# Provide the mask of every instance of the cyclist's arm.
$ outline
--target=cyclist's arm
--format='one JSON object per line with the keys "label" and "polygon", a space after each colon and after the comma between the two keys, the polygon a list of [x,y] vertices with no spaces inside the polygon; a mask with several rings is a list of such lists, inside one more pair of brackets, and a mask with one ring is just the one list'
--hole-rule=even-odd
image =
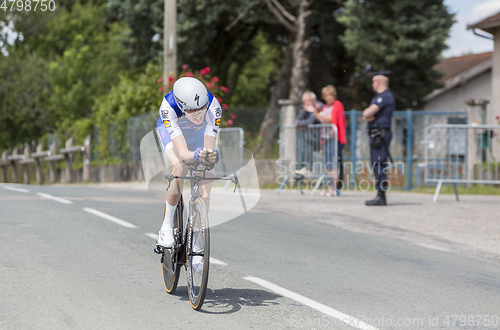
{"label": "cyclist's arm", "polygon": [[193,163],[194,161],[194,153],[193,151],[189,151],[188,148],[186,141],[183,135],[181,134],[176,136],[171,139],[174,146],[178,152],[181,159],[188,163]]}
{"label": "cyclist's arm", "polygon": [[[215,150],[216,144],[216,138],[212,136],[205,135],[204,138],[204,145],[206,150]],[[212,152],[208,157],[210,163],[216,163],[217,161],[217,154]]]}

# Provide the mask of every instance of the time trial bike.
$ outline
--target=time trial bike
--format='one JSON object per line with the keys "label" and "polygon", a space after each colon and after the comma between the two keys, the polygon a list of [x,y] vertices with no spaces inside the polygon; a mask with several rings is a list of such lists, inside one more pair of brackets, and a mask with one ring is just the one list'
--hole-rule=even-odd
{"label": "time trial bike", "polygon": [[161,256],[162,271],[164,284],[167,293],[173,294],[177,287],[181,266],[185,267],[187,274],[187,284],[189,299],[193,309],[198,310],[202,307],[206,294],[208,281],[210,257],[210,235],[208,213],[205,203],[199,191],[200,181],[229,180],[237,186],[238,178],[234,174],[229,177],[206,177],[206,171],[210,171],[215,164],[205,165],[198,162],[190,164],[182,161],[188,169],[188,176],[176,176],[171,174],[164,175],[168,183],[167,191],[173,179],[185,179],[190,182],[191,194],[185,213],[182,195],[175,211],[173,224],[174,244],[173,248],[165,248],[157,244],[153,250]]}

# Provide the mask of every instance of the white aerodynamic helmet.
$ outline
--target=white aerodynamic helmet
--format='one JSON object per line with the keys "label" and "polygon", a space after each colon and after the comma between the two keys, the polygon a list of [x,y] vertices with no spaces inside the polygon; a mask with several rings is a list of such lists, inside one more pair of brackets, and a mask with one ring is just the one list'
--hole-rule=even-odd
{"label": "white aerodynamic helmet", "polygon": [[186,110],[202,109],[208,105],[208,93],[206,88],[202,82],[195,78],[191,77],[184,77],[179,79],[174,83],[173,88],[173,93],[175,101],[178,106],[183,112]]}

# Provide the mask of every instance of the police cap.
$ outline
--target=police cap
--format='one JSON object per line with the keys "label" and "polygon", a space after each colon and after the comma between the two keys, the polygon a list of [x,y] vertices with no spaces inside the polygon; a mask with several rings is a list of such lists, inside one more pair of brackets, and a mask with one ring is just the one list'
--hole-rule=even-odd
{"label": "police cap", "polygon": [[390,73],[390,70],[386,70],[388,71],[378,71],[373,73],[373,77],[379,75],[386,76],[384,77],[389,77]]}

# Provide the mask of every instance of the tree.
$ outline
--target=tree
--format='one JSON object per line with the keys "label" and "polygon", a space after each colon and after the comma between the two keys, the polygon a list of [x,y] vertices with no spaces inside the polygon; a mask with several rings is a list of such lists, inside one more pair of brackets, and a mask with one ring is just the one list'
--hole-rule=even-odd
{"label": "tree", "polygon": [[433,90],[439,87],[437,80],[440,74],[431,68],[436,64],[441,53],[446,48],[445,41],[448,37],[449,30],[453,23],[453,14],[449,13],[442,0],[424,0],[420,1],[406,0],[389,0],[385,1],[369,0],[347,0],[343,8],[337,15],[337,20],[347,28],[341,39],[350,55],[353,56],[360,72],[371,69],[376,70],[387,69],[391,70],[391,86],[398,86],[392,90],[395,96],[397,108],[415,107],[422,103],[425,96]]}
{"label": "tree", "polygon": [[347,108],[352,103],[349,86],[350,79],[355,72],[355,67],[354,58],[348,54],[339,37],[344,34],[345,27],[335,20],[335,12],[342,8],[344,0],[325,0],[323,1],[316,1],[311,8],[312,13],[311,22],[311,31],[310,70],[308,80],[308,86],[309,90],[313,91],[320,97],[321,88],[329,84],[333,84],[337,89],[339,98]]}
{"label": "tree", "polygon": [[48,79],[48,62],[35,54],[21,57],[11,51],[9,56],[3,58],[0,62],[0,150],[39,138],[43,134],[48,132],[53,128],[50,116],[47,110],[47,95],[49,90]]}
{"label": "tree", "polygon": [[111,18],[115,20],[121,21],[129,28],[125,31],[125,35],[120,39],[121,44],[126,50],[130,65],[135,68],[143,69],[148,62],[162,60],[163,48],[163,39],[154,36],[163,34],[163,16],[164,0],[141,0],[137,1],[129,0],[108,0],[107,7],[107,11]]}
{"label": "tree", "polygon": [[[260,133],[268,139],[272,139],[276,135],[279,122],[279,109],[278,100],[288,98],[299,102],[304,91],[310,88],[312,80],[320,80],[310,76],[311,56],[310,50],[313,44],[316,50],[333,45],[339,45],[336,41],[338,34],[324,34],[325,27],[334,23],[333,13],[339,6],[338,1],[332,0],[319,1],[309,0],[256,0],[249,3],[237,18],[236,21],[252,8],[255,8],[256,15],[262,23],[266,25],[266,32],[272,42],[282,46],[282,59],[281,66],[275,86],[273,86],[268,110],[261,125]],[[314,63],[314,68],[324,77],[325,69],[328,65],[326,61],[322,63]],[[261,154],[266,158],[270,153],[273,145],[267,142]],[[338,58],[334,49],[329,58]],[[326,59],[318,54],[315,59]],[[334,25],[338,31],[339,24]],[[335,67],[339,68],[337,60]],[[318,65],[323,66],[318,71]]]}
{"label": "tree", "polygon": [[107,93],[113,84],[118,73],[127,67],[123,51],[116,40],[124,27],[119,23],[109,23],[105,18],[104,5],[93,5],[90,0],[86,5],[76,1],[70,6],[58,8],[57,12],[42,19],[42,14],[35,13],[31,16],[20,11],[17,16],[9,16],[5,21],[14,22],[14,30],[20,36],[14,44],[6,48],[8,56],[1,55],[0,68],[0,124],[1,138],[0,146],[6,147],[35,139],[46,133],[69,132],[79,119],[92,117],[96,97]]}
{"label": "tree", "polygon": [[[231,29],[225,29],[234,17],[238,15],[239,8],[246,5],[251,0],[239,0],[235,1],[215,0],[204,1],[196,0],[178,0],[177,30],[178,70],[184,63],[196,70],[209,66],[229,89],[229,98],[236,85],[237,79],[243,67],[256,54],[257,50],[252,42],[260,28],[255,19],[248,17],[241,21],[239,25]],[[149,61],[161,61],[163,54],[163,0],[148,0],[132,1],[108,0],[108,13],[115,19],[123,20],[129,29],[128,36],[121,41],[128,53],[132,65],[137,68],[143,68]],[[237,64],[229,77],[227,69],[233,64]]]}

